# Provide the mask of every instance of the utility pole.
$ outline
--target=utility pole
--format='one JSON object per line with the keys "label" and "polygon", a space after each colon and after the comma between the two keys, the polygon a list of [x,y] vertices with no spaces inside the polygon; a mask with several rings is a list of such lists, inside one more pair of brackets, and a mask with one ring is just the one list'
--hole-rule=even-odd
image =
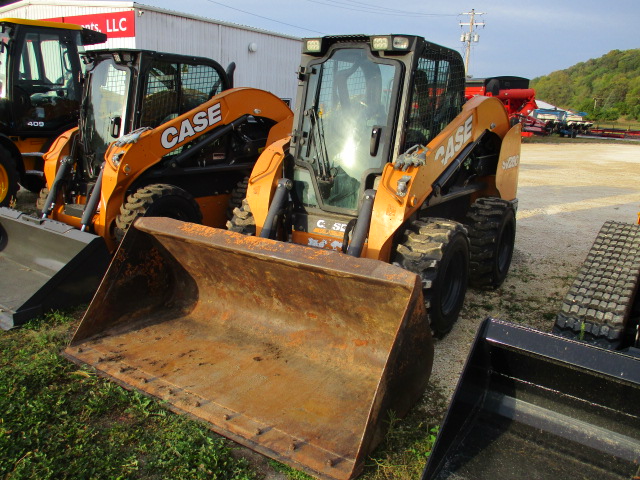
{"label": "utility pole", "polygon": [[476,27],[480,26],[484,27],[485,23],[482,21],[478,22],[474,17],[486,14],[483,12],[476,12],[473,8],[470,12],[465,12],[460,15],[470,15],[470,22],[460,22],[461,29],[464,26],[469,26],[469,31],[461,34],[461,41],[466,44],[465,63],[465,71],[468,77],[469,75],[469,61],[472,42],[479,42],[479,34],[476,33]]}

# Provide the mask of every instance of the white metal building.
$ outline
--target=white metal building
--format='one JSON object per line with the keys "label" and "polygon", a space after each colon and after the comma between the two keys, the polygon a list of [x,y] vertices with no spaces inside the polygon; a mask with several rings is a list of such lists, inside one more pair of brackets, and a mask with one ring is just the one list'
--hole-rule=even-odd
{"label": "white metal building", "polygon": [[297,85],[296,73],[299,63],[301,43],[299,38],[253,28],[157,8],[129,1],[24,0],[0,8],[0,18],[5,17],[60,21],[79,24],[85,27],[101,31],[108,35],[108,41],[104,44],[87,48],[132,48],[208,57],[217,60],[225,69],[231,61],[236,62],[235,86],[248,86],[267,90],[282,98],[294,99]]}

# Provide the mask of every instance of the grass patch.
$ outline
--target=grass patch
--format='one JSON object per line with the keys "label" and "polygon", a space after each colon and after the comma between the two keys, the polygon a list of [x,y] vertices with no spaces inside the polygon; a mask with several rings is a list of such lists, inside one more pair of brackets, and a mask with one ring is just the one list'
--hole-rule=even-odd
{"label": "grass patch", "polygon": [[270,466],[277,472],[284,474],[288,479],[295,480],[313,480],[313,477],[310,476],[301,471],[292,468],[286,465],[281,463],[274,460],[269,460]]}
{"label": "grass patch", "polygon": [[78,367],[60,356],[59,352],[65,347],[75,326],[73,316],[54,314],[43,319],[31,322],[22,329],[0,333],[0,477],[11,479],[116,478],[183,479],[253,479],[257,477],[246,461],[232,456],[229,442],[214,434],[201,424],[170,413],[157,402],[136,392],[131,392],[98,377],[89,369]]}
{"label": "grass patch", "polygon": [[448,406],[447,400],[437,388],[430,384],[420,402],[409,413],[404,419],[400,420],[392,417],[388,432],[379,448],[375,450],[366,463],[365,471],[362,476],[362,480],[414,480],[421,477],[434,444],[440,424]]}
{"label": "grass patch", "polygon": [[[67,314],[55,313],[31,322],[20,329],[0,333],[0,478],[11,479],[125,479],[205,479],[250,480],[263,478],[266,470],[279,472],[293,480],[311,480],[310,476],[272,460],[257,468],[235,444],[217,435],[200,423],[170,412],[158,401],[136,392],[129,391],[96,375],[92,368],[77,366],[60,355],[76,328],[83,309]],[[422,401],[402,421],[394,419],[384,442],[369,459],[362,478],[366,480],[398,479],[403,480],[419,478],[425,465],[446,407],[446,401],[436,389],[430,386]]]}

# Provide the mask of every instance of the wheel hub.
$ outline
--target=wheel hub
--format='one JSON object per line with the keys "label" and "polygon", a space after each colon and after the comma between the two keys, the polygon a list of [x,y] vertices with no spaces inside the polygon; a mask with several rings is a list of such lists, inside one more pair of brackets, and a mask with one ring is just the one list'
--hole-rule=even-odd
{"label": "wheel hub", "polygon": [[0,165],[0,201],[4,200],[8,192],[9,188],[9,178],[8,173],[4,167]]}

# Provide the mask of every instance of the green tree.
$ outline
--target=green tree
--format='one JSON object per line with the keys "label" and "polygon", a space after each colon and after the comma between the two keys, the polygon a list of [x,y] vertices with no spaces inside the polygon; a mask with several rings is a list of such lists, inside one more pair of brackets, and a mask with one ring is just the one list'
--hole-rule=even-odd
{"label": "green tree", "polygon": [[545,76],[534,78],[530,86],[536,90],[536,98],[554,104],[561,108],[587,112],[591,118],[612,121],[618,119],[621,114],[637,119],[640,115],[640,48],[625,51],[613,50],[599,58],[581,62],[564,70],[553,72]]}

